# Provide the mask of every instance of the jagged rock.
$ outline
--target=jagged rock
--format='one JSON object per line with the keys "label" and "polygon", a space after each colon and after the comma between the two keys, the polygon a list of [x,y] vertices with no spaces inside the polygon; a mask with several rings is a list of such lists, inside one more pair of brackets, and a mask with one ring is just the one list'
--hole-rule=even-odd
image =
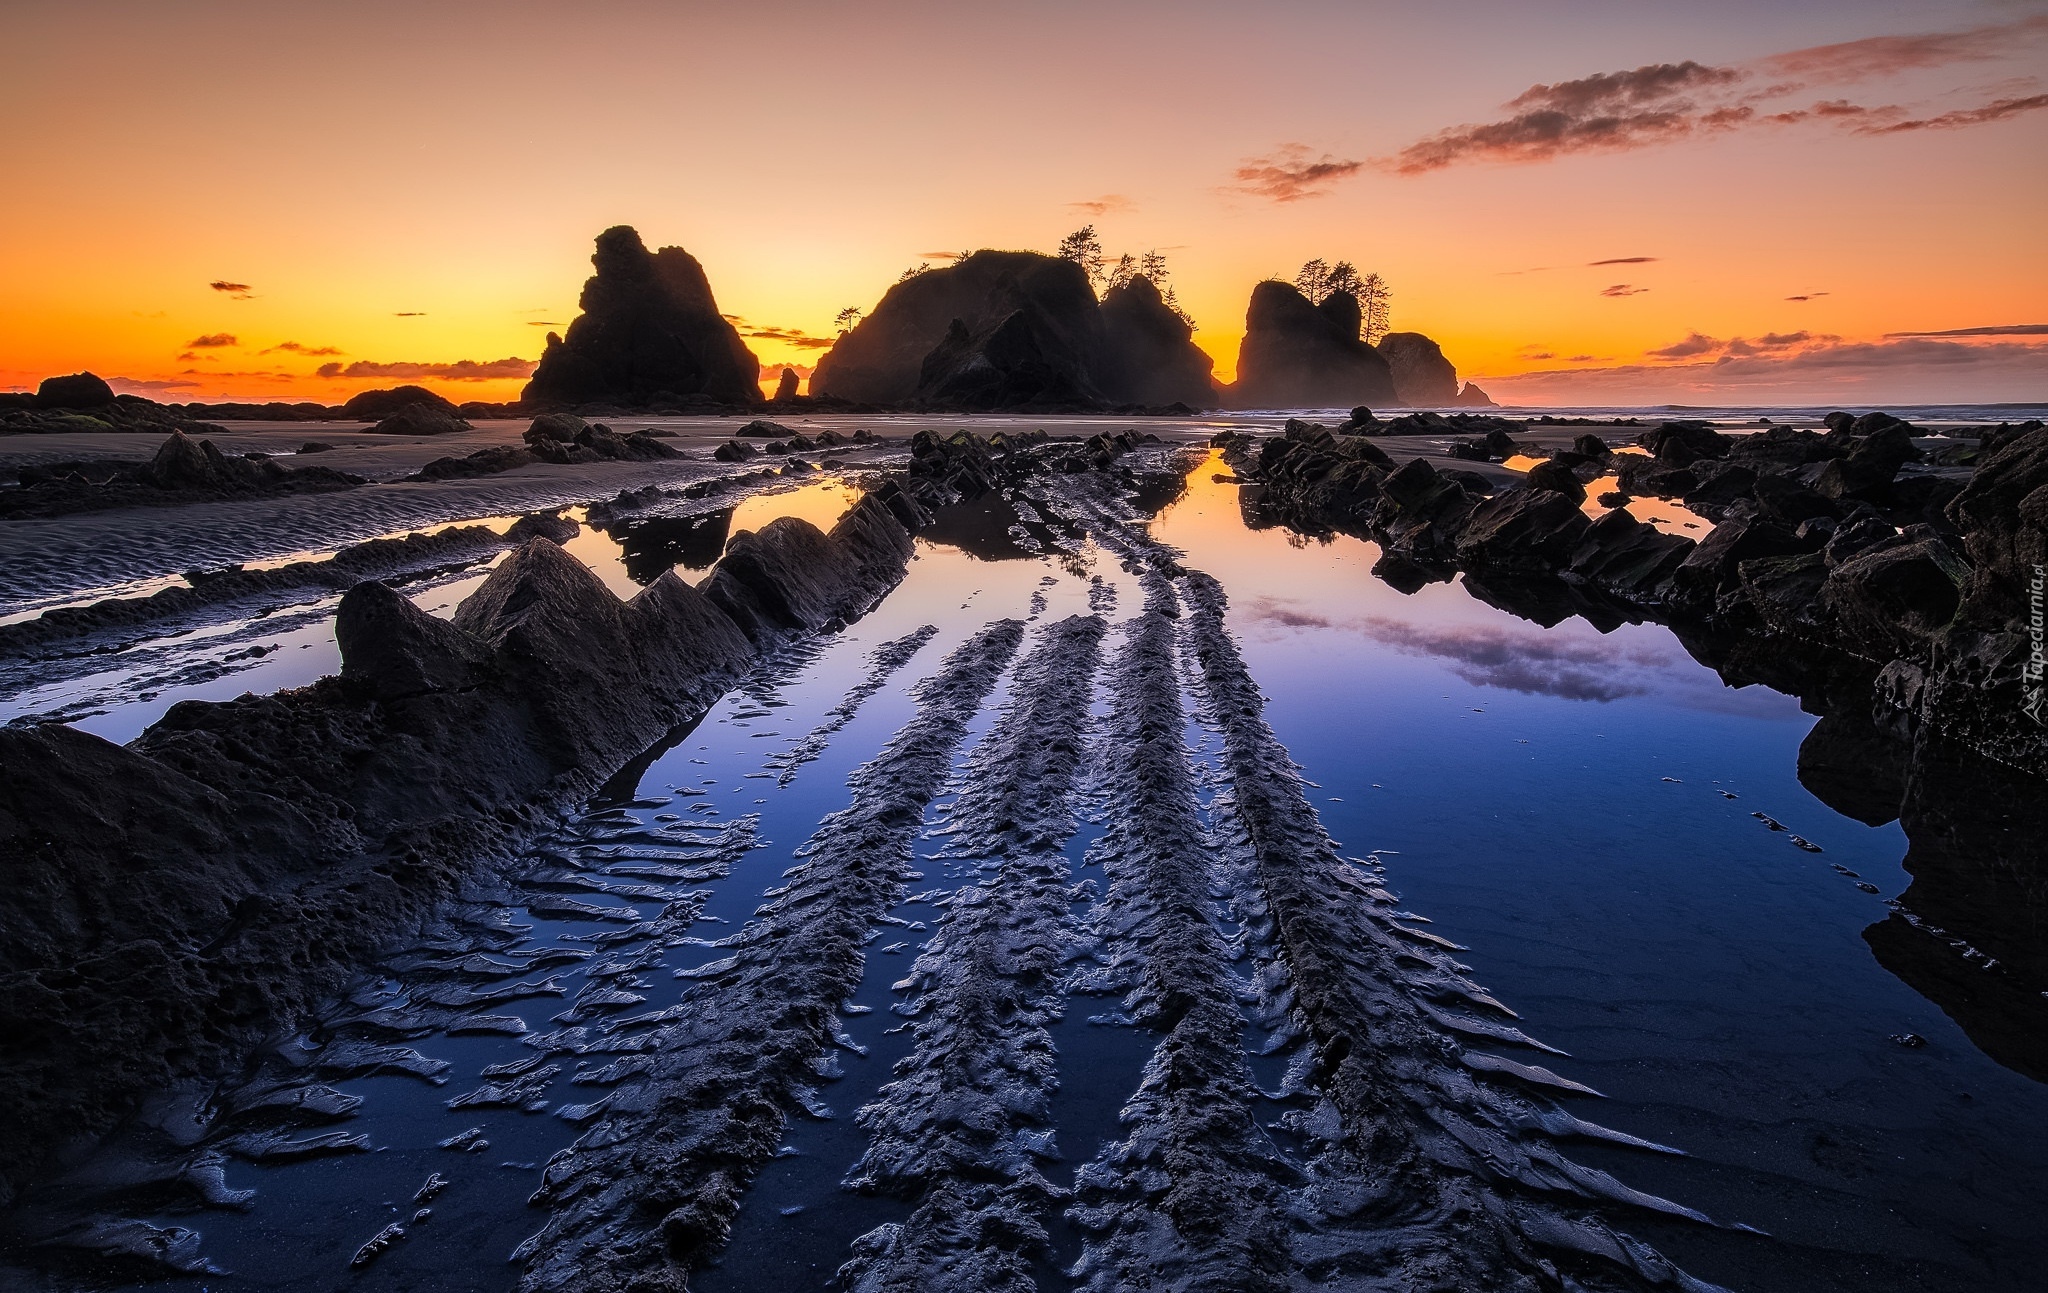
{"label": "jagged rock", "polygon": [[1103,386],[1110,400],[1154,406],[1181,404],[1192,410],[1213,408],[1217,402],[1212,359],[1192,341],[1192,327],[1168,306],[1151,278],[1141,275],[1106,292],[1099,306],[1110,356]]}
{"label": "jagged rock", "polygon": [[1569,571],[1585,580],[1639,603],[1654,603],[1667,598],[1674,573],[1694,548],[1694,540],[1667,534],[1618,508],[1593,521],[1570,556]]}
{"label": "jagged rock", "polygon": [[757,419],[747,423],[734,434],[742,438],[787,439],[797,434],[783,425],[764,419]]}
{"label": "jagged rock", "polygon": [[1683,467],[1703,459],[1716,459],[1726,457],[1733,446],[1734,440],[1702,423],[1667,422],[1640,434],[1636,442],[1645,448],[1661,463],[1668,467]]}
{"label": "jagged rock", "polygon": [[394,415],[411,405],[423,405],[454,416],[458,411],[453,403],[425,388],[415,385],[403,385],[395,388],[362,391],[353,396],[340,407],[343,417],[363,421],[377,422]]}
{"label": "jagged rock", "polygon": [[462,457],[446,457],[432,460],[407,479],[415,481],[432,481],[473,478],[500,473],[542,461],[532,450],[515,446],[497,445],[484,448]]}
{"label": "jagged rock", "polygon": [[1406,405],[1450,406],[1458,403],[1459,384],[1455,368],[1443,354],[1438,343],[1423,334],[1407,332],[1390,332],[1375,343],[1375,347],[1388,363],[1397,400]]}
{"label": "jagged rock", "polygon": [[567,444],[572,443],[590,426],[585,420],[572,414],[562,413],[547,413],[535,417],[522,437],[529,445],[545,440]]}
{"label": "jagged rock", "polygon": [[1476,504],[1457,536],[1454,548],[1458,562],[1465,566],[1550,573],[1565,568],[1591,525],[1575,501],[1565,494],[1541,488],[1507,489]]}
{"label": "jagged rock", "polygon": [[1464,407],[1497,407],[1496,401],[1475,384],[1467,381],[1452,404]]}
{"label": "jagged rock", "polygon": [[712,452],[714,459],[721,462],[740,462],[751,458],[756,452],[755,448],[745,441],[737,439],[729,439]]}
{"label": "jagged rock", "polygon": [[1735,586],[1740,563],[1760,558],[1797,555],[1812,548],[1812,543],[1799,539],[1792,530],[1776,522],[1756,516],[1736,516],[1719,524],[1696,546],[1674,573],[1674,593],[1696,606],[1712,606],[1719,591]]}
{"label": "jagged rock", "polygon": [[1829,571],[1819,597],[1839,625],[1844,642],[1853,650],[1878,661],[1926,656],[1935,639],[1954,622],[1970,572],[1970,566],[1928,527],[1921,526],[1862,550]]}
{"label": "jagged rock", "polygon": [[1029,403],[1085,403],[1107,399],[1112,375],[1104,320],[1084,272],[1073,262],[1036,253],[983,250],[947,267],[922,272],[892,286],[873,310],[821,357],[810,381],[813,396],[879,404],[958,403],[966,407],[993,407]]}
{"label": "jagged rock", "polygon": [[1998,629],[2017,624],[2031,609],[2026,596],[2027,586],[2041,567],[2048,564],[2048,429],[2036,427],[2002,439],[1993,451],[1981,459],[1965,489],[1948,505],[1947,515],[1961,533],[1964,546],[1975,569],[1969,585],[1965,621],[1978,628]]}
{"label": "jagged rock", "polygon": [[33,401],[35,407],[43,409],[99,409],[114,404],[116,397],[108,383],[90,371],[46,378],[39,385]]}
{"label": "jagged rock", "polygon": [[556,512],[537,512],[520,517],[506,530],[506,537],[516,543],[522,543],[531,538],[545,538],[557,544],[565,544],[581,531],[580,522]]}
{"label": "jagged rock", "polygon": [[471,430],[470,423],[458,416],[451,410],[423,402],[414,402],[402,406],[375,424],[370,430],[382,434],[424,436],[446,434]]}
{"label": "jagged rock", "polygon": [[[1900,468],[1905,462],[1918,460],[1922,454],[1913,444],[1906,424],[1895,420],[1875,427],[1854,445],[1845,456],[1829,460],[1814,481],[1814,490],[1824,497],[1836,500],[1880,501],[1887,496]],[[1856,426],[1864,425],[1864,419],[1859,419]]]}
{"label": "jagged rock", "polygon": [[799,380],[798,375],[793,368],[786,366],[781,370],[774,399],[781,404],[797,399]]}
{"label": "jagged rock", "polygon": [[1573,451],[1590,461],[1604,461],[1612,456],[1612,449],[1603,438],[1589,433],[1584,433],[1574,438],[1572,445]]}
{"label": "jagged rock", "polygon": [[[1346,293],[1334,293],[1319,308],[1290,284],[1271,279],[1257,284],[1251,295],[1238,362],[1238,380],[1230,394],[1230,402],[1239,407],[1339,407],[1385,405],[1399,402],[1387,359],[1358,337],[1355,321],[1357,301]],[[1353,323],[1348,333],[1341,318],[1339,298],[1349,303]]]}
{"label": "jagged rock", "polygon": [[1526,474],[1527,487],[1533,490],[1546,490],[1562,495],[1575,504],[1583,503],[1586,495],[1585,487],[1572,470],[1570,464],[1555,459],[1537,463]]}
{"label": "jagged rock", "polygon": [[695,397],[740,406],[759,404],[759,364],[731,323],[720,314],[702,266],[679,246],[649,252],[635,229],[618,225],[598,235],[593,262],[597,272],[586,281],[580,301],[581,314],[562,337],[550,332],[542,357],[521,397],[526,404],[606,404],[629,408],[675,404]]}
{"label": "jagged rock", "polygon": [[437,690],[462,690],[479,685],[488,675],[490,652],[481,642],[448,622],[423,612],[409,599],[374,580],[357,585],[344,595],[336,621],[337,644],[343,656],[342,679],[362,683],[380,700],[386,701]]}

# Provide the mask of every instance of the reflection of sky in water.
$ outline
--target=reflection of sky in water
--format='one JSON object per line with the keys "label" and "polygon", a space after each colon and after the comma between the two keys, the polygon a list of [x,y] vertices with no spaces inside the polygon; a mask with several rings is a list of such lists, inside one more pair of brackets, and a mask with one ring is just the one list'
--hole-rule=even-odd
{"label": "reflection of sky in water", "polygon": [[[1765,1229],[1792,1247],[1766,1247],[1695,1227],[1628,1224],[1699,1277],[1746,1291],[1835,1287],[1888,1288],[2011,1288],[1995,1278],[1961,1284],[1920,1267],[1872,1282],[1866,1257],[1806,1261],[1801,1246],[1975,1270],[1989,1248],[2008,1272],[2020,1253],[2045,1251],[2033,1201],[2048,1150],[2048,1090],[1993,1063],[1937,1007],[1880,967],[1861,936],[1907,883],[1900,826],[1869,827],[1830,810],[1797,780],[1798,745],[1813,723],[1794,699],[1757,686],[1729,689],[1659,625],[1624,626],[1604,635],[1579,618],[1546,630],[1474,600],[1454,581],[1404,596],[1369,575],[1377,547],[1341,536],[1324,543],[1242,527],[1234,486],[1212,483],[1213,459],[1189,474],[1189,492],[1153,528],[1231,592],[1230,622],[1268,701],[1267,718],[1312,782],[1311,801],[1350,854],[1380,849],[1405,904],[1428,917],[1535,1035],[1572,1053],[1554,1067],[1610,1096],[1577,1113],[1689,1152],[1676,1160],[1575,1146],[1574,1156],[1652,1192]],[[1795,831],[1826,849],[1809,855],[1787,843]],[[1909,1032],[1928,1046],[1906,1051],[1887,1039]],[[1750,815],[1761,810],[1790,828],[1774,833]],[[1868,896],[1837,865],[1880,887]]]}
{"label": "reflection of sky in water", "polygon": [[[1713,524],[1676,501],[1649,496],[1633,496],[1622,508],[1638,520],[1651,524],[1661,531],[1701,539],[1713,528]],[[1588,516],[1596,519],[1612,509],[1599,501],[1601,496],[1619,490],[1618,475],[1606,474],[1585,483],[1586,497],[1581,508]],[[1544,459],[1518,454],[1505,458],[1503,465],[1520,472],[1526,472]],[[1615,453],[1644,455],[1645,451],[1632,446],[1617,448]]]}

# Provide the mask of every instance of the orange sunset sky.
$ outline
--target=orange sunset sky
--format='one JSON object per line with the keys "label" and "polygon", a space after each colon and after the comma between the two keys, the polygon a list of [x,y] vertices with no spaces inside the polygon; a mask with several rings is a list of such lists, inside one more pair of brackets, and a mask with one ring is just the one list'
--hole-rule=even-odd
{"label": "orange sunset sky", "polygon": [[1127,2],[974,4],[216,3],[9,0],[0,10],[9,71],[0,81],[0,389],[85,367],[156,399],[340,399],[362,388],[417,379],[457,399],[514,399],[547,331],[567,326],[598,230],[617,222],[693,252],[763,363],[809,365],[841,306],[870,307],[907,266],[972,247],[1052,248],[1066,231],[1092,221],[1110,253],[1164,250],[1201,344],[1231,377],[1250,286],[1314,256],[1349,259],[1392,283],[1394,327],[1437,337],[1459,369],[1504,402],[1553,405],[2048,401],[2048,3],[1783,0],[1433,0],[1432,4]]}

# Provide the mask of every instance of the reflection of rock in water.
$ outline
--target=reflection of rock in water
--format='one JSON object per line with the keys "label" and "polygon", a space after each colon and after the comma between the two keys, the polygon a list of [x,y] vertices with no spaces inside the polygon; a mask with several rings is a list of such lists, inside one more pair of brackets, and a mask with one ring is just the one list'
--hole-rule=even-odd
{"label": "reflection of rock in water", "polygon": [[2048,799],[2037,780],[1924,733],[1917,741],[1895,737],[1848,708],[1826,716],[1802,746],[1799,773],[1805,785],[1837,811],[1876,824],[1898,816],[1910,842],[1903,866],[1914,878],[1888,918],[1866,929],[1864,935],[1881,965],[1942,1009],[1991,1059],[2038,1080],[2048,1081],[2048,864]]}
{"label": "reflection of rock in water", "polygon": [[999,493],[990,492],[970,501],[953,504],[935,510],[930,524],[918,532],[920,540],[957,549],[978,560],[999,561],[1031,558],[1040,554],[1021,545],[1018,534],[1023,527],[1022,520],[1009,500]]}
{"label": "reflection of rock in water", "polygon": [[613,534],[622,547],[622,560],[627,574],[635,583],[647,585],[666,571],[677,566],[696,571],[708,568],[722,555],[735,509],[730,508],[689,516],[645,518],[620,527]]}

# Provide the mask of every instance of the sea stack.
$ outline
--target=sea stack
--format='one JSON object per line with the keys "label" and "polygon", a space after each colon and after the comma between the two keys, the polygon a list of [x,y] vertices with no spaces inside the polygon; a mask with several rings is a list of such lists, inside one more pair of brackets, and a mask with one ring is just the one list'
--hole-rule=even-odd
{"label": "sea stack", "polygon": [[1440,407],[1457,404],[1459,395],[1459,383],[1456,370],[1435,341],[1423,334],[1410,332],[1393,332],[1383,337],[1375,347],[1390,365],[1397,401],[1405,405]]}
{"label": "sea stack", "polygon": [[580,300],[581,314],[562,337],[549,333],[546,349],[521,398],[535,407],[606,405],[642,410],[710,403],[744,406],[759,404],[759,363],[718,308],[701,264],[679,246],[649,252],[634,228],[618,225],[598,235],[593,262],[597,272],[586,281]]}
{"label": "sea stack", "polygon": [[1100,306],[1115,369],[1111,382],[1113,399],[1157,407],[1177,403],[1198,409],[1214,407],[1218,401],[1212,375],[1213,359],[1192,342],[1193,327],[1169,306],[1151,278],[1141,275],[1106,291]]}
{"label": "sea stack", "polygon": [[1349,293],[1335,292],[1316,305],[1289,283],[1267,279],[1252,290],[1238,365],[1239,378],[1230,395],[1235,406],[1261,408],[1383,406],[1399,402],[1388,359],[1359,337],[1359,303]]}

